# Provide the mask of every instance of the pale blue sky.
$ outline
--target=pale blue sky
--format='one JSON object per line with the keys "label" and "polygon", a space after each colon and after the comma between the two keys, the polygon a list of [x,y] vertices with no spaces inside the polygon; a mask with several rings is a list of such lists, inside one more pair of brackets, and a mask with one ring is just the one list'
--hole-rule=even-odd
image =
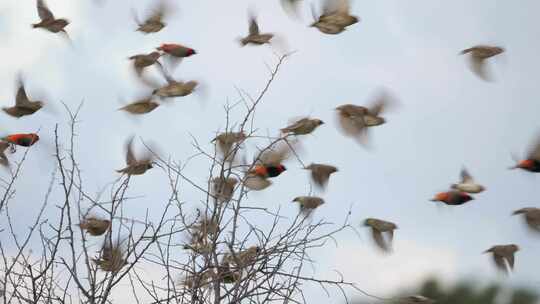
{"label": "pale blue sky", "polygon": [[[297,53],[287,61],[258,111],[257,126],[263,134],[277,132],[292,116],[311,115],[328,122],[305,139],[304,162],[334,163],[341,171],[333,176],[324,197],[327,203],[316,216],[339,222],[353,203],[353,220],[359,224],[365,217],[378,217],[399,223],[393,257],[379,256],[364,233],[362,240],[348,232],[340,235],[340,247],[314,253],[319,275],[332,275],[331,269],[338,269],[366,290],[386,297],[434,272],[451,280],[473,276],[486,281],[499,280],[505,284],[526,283],[535,288],[540,285],[538,273],[539,238],[529,234],[518,218],[509,216],[513,209],[529,206],[540,206],[538,176],[506,169],[513,163],[509,152],[523,153],[540,127],[537,82],[540,24],[537,17],[540,4],[532,0],[516,2],[480,0],[431,1],[409,0],[354,1],[351,11],[362,20],[339,36],[328,36],[306,26],[311,21],[307,9],[304,24],[289,19],[276,1],[179,1],[179,10],[162,32],[146,36],[136,32],[130,9],[147,10],[153,1],[109,1],[102,7],[92,5],[92,1],[47,0],[56,17],[67,17],[72,22],[67,28],[73,40],[72,48],[59,36],[29,28],[37,19],[34,1],[3,0],[0,4],[0,56],[2,63],[0,97],[2,106],[13,103],[15,74],[21,70],[26,77],[30,97],[34,89],[44,91],[58,107],[61,99],[73,108],[84,98],[78,142],[79,161],[86,177],[86,189],[92,193],[117,177],[114,170],[124,166],[124,141],[131,133],[154,141],[174,159],[183,160],[193,154],[189,133],[207,143],[224,124],[222,104],[237,97],[235,85],[253,94],[263,87],[268,75],[264,62],[272,64],[274,56],[268,46],[240,48],[236,39],[247,33],[247,7],[256,8],[261,30],[280,34]],[[177,71],[178,77],[202,80],[209,91],[205,105],[194,95],[155,110],[137,123],[115,110],[120,106],[118,99],[130,100],[148,92],[132,75],[127,56],[150,51],[163,42],[177,42],[195,48],[199,54],[185,60]],[[388,123],[372,131],[373,149],[369,152],[337,132],[333,108],[342,103],[364,104],[383,85],[399,99],[401,106],[387,116]],[[42,161],[49,151],[36,152],[31,154],[11,210],[15,218],[23,220],[33,206],[37,208],[36,194],[44,193],[53,164]],[[252,196],[253,205],[282,207],[283,212],[297,212],[290,200],[309,191],[307,174],[293,161],[289,170],[277,179],[272,188]],[[439,209],[427,199],[457,180],[462,164],[468,167],[472,175],[488,189],[469,205]],[[464,58],[457,54],[463,49],[482,42],[501,45],[508,51],[490,65],[497,81],[485,83],[469,71]],[[133,180],[132,195],[145,195],[130,212],[134,216],[143,216],[147,208],[165,201],[166,178],[156,170]],[[66,121],[66,116],[41,113],[17,120],[5,115],[0,126],[2,132],[27,132],[42,127],[43,150],[53,146],[52,131],[56,120]],[[519,243],[515,273],[508,279],[500,278],[482,251],[495,244]],[[194,179],[203,182],[207,177],[207,163],[195,160],[187,169]],[[186,201],[199,201],[198,193],[186,185],[182,193]],[[310,303],[328,302],[314,290]]]}

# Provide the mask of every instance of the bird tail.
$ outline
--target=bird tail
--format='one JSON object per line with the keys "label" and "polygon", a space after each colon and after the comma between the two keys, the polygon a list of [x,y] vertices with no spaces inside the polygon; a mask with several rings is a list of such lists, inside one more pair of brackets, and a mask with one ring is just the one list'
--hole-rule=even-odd
{"label": "bird tail", "polygon": [[468,48],[468,49],[463,50],[459,53],[462,55],[463,55],[472,51],[472,48]]}

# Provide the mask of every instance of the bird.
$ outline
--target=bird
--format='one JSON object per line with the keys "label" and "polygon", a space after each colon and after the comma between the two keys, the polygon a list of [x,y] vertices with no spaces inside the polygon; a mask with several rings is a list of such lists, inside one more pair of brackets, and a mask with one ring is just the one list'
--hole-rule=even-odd
{"label": "bird", "polygon": [[486,188],[481,185],[476,183],[472,177],[465,168],[462,168],[461,173],[461,182],[456,184],[451,185],[452,189],[467,193],[476,194],[484,191],[485,189]]}
{"label": "bird", "polygon": [[31,115],[38,111],[43,107],[44,103],[41,101],[31,101],[28,97],[25,90],[23,80],[19,75],[18,86],[15,101],[15,106],[9,107],[4,107],[3,111],[9,115],[18,118],[29,115]]}
{"label": "bird", "polygon": [[41,20],[39,23],[32,24],[32,28],[42,28],[49,31],[53,33],[57,33],[59,32],[63,33],[67,35],[65,28],[70,22],[66,19],[62,18],[56,19],[53,14],[47,6],[43,0],[37,0],[37,6],[38,14]]}
{"label": "bird", "polygon": [[410,296],[402,297],[397,300],[396,304],[433,304],[437,302],[429,298],[419,295],[412,295]]}
{"label": "bird", "polygon": [[442,202],[448,205],[461,205],[466,203],[472,200],[474,200],[474,198],[468,194],[467,193],[454,190],[450,190],[452,191],[442,192],[435,195],[435,197],[430,201],[437,202]]}
{"label": "bird", "polygon": [[347,29],[345,28],[359,22],[359,18],[349,14],[350,6],[348,0],[324,0],[323,7],[323,12],[321,15],[317,16],[313,7],[312,8],[312,13],[315,20],[310,26],[317,28],[320,32],[333,35],[341,33]]}
{"label": "bird", "polygon": [[322,120],[318,119],[303,118],[298,120],[292,124],[280,130],[283,133],[288,133],[296,135],[304,135],[309,134],[315,130],[318,127],[324,123]]}
{"label": "bird", "polygon": [[470,65],[471,69],[476,75],[485,80],[489,80],[490,78],[486,70],[486,60],[502,53],[505,51],[504,48],[496,46],[478,45],[464,50],[460,52],[461,55],[470,54]]}
{"label": "bird", "polygon": [[14,134],[8,135],[0,139],[1,140],[10,144],[15,145],[26,147],[29,147],[33,145],[37,142],[39,141],[39,135],[35,133],[16,133],[18,134]]}
{"label": "bird", "polygon": [[120,244],[116,244],[113,246],[111,246],[110,241],[106,241],[102,248],[101,252],[99,257],[92,259],[96,265],[97,265],[104,271],[109,272],[116,273],[122,269],[127,263],[127,261],[124,256],[126,251],[121,248]]}
{"label": "bird", "polygon": [[171,8],[166,6],[162,0],[148,18],[141,22],[137,16],[136,12],[133,12],[134,17],[136,24],[137,22],[138,27],[135,31],[141,32],[145,34],[155,33],[161,31],[166,25],[163,20],[165,13],[171,10]]}
{"label": "bird", "polygon": [[157,108],[160,104],[154,101],[153,102],[152,96],[145,98],[131,103],[118,109],[127,112],[131,114],[140,115],[145,114],[151,112]]}
{"label": "bird", "polygon": [[231,264],[236,265],[239,269],[245,268],[255,263],[259,254],[262,252],[261,247],[253,245],[242,251],[235,253],[236,254],[230,253],[226,253],[222,259],[222,263]]}
{"label": "bird", "polygon": [[164,98],[182,97],[190,95],[195,89],[199,84],[197,81],[178,81],[174,79],[168,74],[166,70],[162,68],[161,70],[162,74],[167,81],[167,85],[161,87],[153,90],[152,95],[155,95]]}
{"label": "bird", "polygon": [[190,57],[198,53],[192,48],[184,46],[180,44],[174,43],[164,43],[155,49],[162,52],[163,57],[166,61],[167,65],[171,71],[174,70],[183,59],[183,58]]}
{"label": "bird", "polygon": [[529,172],[536,173],[540,173],[540,135],[536,139],[530,147],[527,154],[526,159],[518,161],[516,165],[509,168],[510,169],[521,169]]}
{"label": "bird", "polygon": [[227,202],[231,200],[234,193],[234,189],[239,180],[233,177],[216,177],[212,179],[212,194],[216,199],[220,203]]}
{"label": "bird", "polygon": [[338,169],[334,166],[323,164],[312,163],[308,166],[304,168],[311,171],[311,178],[315,184],[319,187],[324,189],[328,183],[328,181],[330,177],[330,175],[338,171]]}
{"label": "bird", "polygon": [[149,153],[139,159],[135,158],[132,148],[133,136],[128,139],[126,146],[126,162],[127,166],[122,169],[116,171],[119,173],[130,175],[141,175],[145,173],[149,169],[153,168],[153,156]]}
{"label": "bird", "polygon": [[493,256],[493,260],[497,268],[507,274],[514,269],[515,257],[515,253],[520,249],[518,245],[514,244],[507,245],[497,245],[492,247],[483,253],[491,253]]}
{"label": "bird", "polygon": [[250,13],[248,18],[249,24],[249,32],[247,36],[240,39],[241,45],[244,46],[248,44],[260,45],[270,43],[270,41],[275,35],[271,33],[265,33],[261,34],[256,19],[254,15]]}
{"label": "bird", "polygon": [[524,208],[522,208],[517,210],[513,212],[513,215],[523,215],[525,221],[529,228],[535,231],[540,233],[540,208],[528,207]]}
{"label": "bird", "polygon": [[[371,227],[372,235],[373,239],[378,247],[383,251],[387,252],[391,251],[394,232],[394,230],[399,229],[395,223],[374,218],[368,218],[364,220],[364,226]],[[383,233],[387,233],[388,237],[388,242],[384,238]]]}
{"label": "bird", "polygon": [[4,141],[0,141],[0,165],[1,165],[5,167],[9,167],[10,165],[9,161],[5,153],[5,152],[10,146],[10,144],[9,143]]}
{"label": "bird", "polygon": [[81,229],[86,230],[90,235],[95,236],[100,236],[107,232],[111,224],[110,220],[95,218],[97,217],[90,217],[86,218],[80,223],[78,225]]}
{"label": "bird", "polygon": [[218,147],[220,152],[226,160],[231,160],[233,155],[231,155],[233,145],[242,143],[246,138],[246,134],[243,132],[224,132],[217,135],[211,142],[216,143]]}
{"label": "bird", "polygon": [[137,76],[141,77],[142,73],[146,67],[147,67],[151,66],[155,64],[160,65],[160,62],[157,60],[161,57],[161,53],[157,52],[150,52],[152,53],[144,54],[139,54],[131,56],[128,59],[133,61],[133,66],[137,75]]}
{"label": "bird", "polygon": [[298,203],[299,208],[300,212],[301,213],[307,216],[308,215],[320,206],[324,204],[325,203],[323,199],[319,197],[313,196],[298,196],[293,199],[292,202],[294,202]]}

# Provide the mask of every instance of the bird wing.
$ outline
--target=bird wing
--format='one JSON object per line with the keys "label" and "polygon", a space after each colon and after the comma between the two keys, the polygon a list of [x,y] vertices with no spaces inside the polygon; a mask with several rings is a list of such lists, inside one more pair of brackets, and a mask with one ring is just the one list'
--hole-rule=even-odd
{"label": "bird wing", "polygon": [[527,157],[529,159],[540,161],[540,135],[538,135],[536,139],[533,143],[529,149],[529,151]]}
{"label": "bird wing", "polygon": [[19,78],[18,83],[18,87],[16,95],[16,105],[19,106],[26,105],[29,101],[29,100],[26,93],[23,82],[21,78]]}
{"label": "bird wing", "polygon": [[365,127],[365,123],[363,117],[364,116],[352,116],[346,115],[345,116],[343,112],[339,112],[341,113],[338,113],[338,122],[344,134],[348,135],[349,136],[355,136],[359,134]]}
{"label": "bird wing", "polygon": [[165,6],[163,2],[158,5],[157,9],[155,9],[146,21],[147,22],[157,23],[161,21],[164,15],[165,11]]}
{"label": "bird wing", "polygon": [[494,253],[493,256],[493,261],[494,261],[497,268],[502,271],[506,272],[508,271],[505,262],[504,257]]}
{"label": "bird wing", "polygon": [[135,157],[134,156],[133,150],[132,148],[133,136],[129,138],[126,145],[127,149],[126,156],[126,162],[128,166],[135,164],[137,161]]}
{"label": "bird wing", "polygon": [[482,58],[473,56],[470,56],[469,63],[470,68],[472,72],[482,79],[488,81],[490,80],[490,76],[486,68],[485,62]]}
{"label": "bird wing", "polygon": [[474,183],[474,179],[472,177],[468,172],[466,169],[467,168],[462,168],[460,175],[461,175],[461,182],[465,184],[469,184]]}
{"label": "bird wing", "polygon": [[311,175],[313,180],[318,186],[323,187],[326,185],[329,179],[330,171],[327,169],[320,167],[316,169],[311,171]]}
{"label": "bird wing", "polygon": [[378,230],[374,228],[372,228],[372,235],[373,239],[378,247],[384,251],[388,251],[388,247],[381,232]]}
{"label": "bird wing", "polygon": [[250,16],[249,19],[249,35],[259,35],[259,29],[258,25],[254,16]]}
{"label": "bird wing", "polygon": [[298,142],[289,140],[287,141],[281,141],[275,144],[267,150],[263,151],[259,156],[259,161],[266,165],[278,165],[288,158],[292,152],[297,146]]}
{"label": "bird wing", "polygon": [[250,174],[245,178],[244,183],[244,185],[248,188],[252,190],[259,191],[264,189],[270,186],[272,183],[271,181],[252,174]]}
{"label": "bird wing", "polygon": [[54,15],[53,14],[47,6],[43,0],[37,0],[37,6],[38,14],[41,20],[52,20],[54,19]]}
{"label": "bird wing", "polygon": [[513,253],[506,255],[506,260],[507,260],[511,270],[515,269],[514,268],[515,260],[514,253]]}
{"label": "bird wing", "polygon": [[323,13],[324,15],[328,15],[342,13],[348,13],[349,11],[349,4],[348,0],[325,0],[323,4]]}
{"label": "bird wing", "polygon": [[378,116],[386,109],[389,104],[389,100],[390,98],[388,94],[388,93],[384,92],[379,93],[379,94],[373,102],[371,106],[369,108],[369,112],[371,115]]}

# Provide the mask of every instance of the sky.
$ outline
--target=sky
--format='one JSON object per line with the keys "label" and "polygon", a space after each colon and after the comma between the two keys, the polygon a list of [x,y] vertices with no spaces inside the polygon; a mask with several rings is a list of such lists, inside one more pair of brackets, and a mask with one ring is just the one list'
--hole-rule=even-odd
{"label": "sky", "polygon": [[[506,1],[381,0],[352,2],[350,11],[362,20],[337,36],[325,35],[307,26],[312,21],[306,4],[303,21],[291,20],[276,1],[188,1],[174,3],[178,10],[167,19],[168,26],[159,33],[146,35],[136,32],[131,10],[146,11],[154,1],[105,1],[102,7],[90,1],[47,0],[49,6],[56,16],[70,19],[71,46],[63,37],[29,27],[38,20],[34,1],[5,0],[0,2],[0,61],[0,106],[13,104],[17,72],[25,76],[29,97],[42,92],[57,111],[41,111],[30,117],[15,119],[4,114],[0,127],[2,134],[40,130],[42,148],[30,155],[10,211],[24,233],[29,210],[35,213],[46,190],[54,165],[47,149],[53,146],[54,124],[60,122],[62,135],[67,139],[66,118],[60,101],[75,109],[83,100],[76,149],[88,192],[94,193],[119,176],[113,171],[124,166],[124,141],[133,134],[153,141],[173,159],[183,161],[194,154],[191,135],[212,148],[210,141],[225,124],[223,104],[238,99],[237,87],[255,96],[269,77],[266,65],[275,65],[274,49],[266,46],[240,48],[237,38],[247,33],[247,9],[257,11],[260,30],[277,34],[295,53],[286,61],[259,108],[256,123],[261,134],[275,134],[293,117],[309,115],[327,122],[303,140],[303,162],[331,163],[339,168],[325,193],[317,193],[327,201],[314,216],[340,223],[352,204],[352,219],[362,236],[349,232],[339,234],[338,245],[313,252],[317,275],[335,279],[335,269],[366,291],[387,297],[434,274],[450,283],[462,278],[476,278],[486,283],[496,281],[508,286],[522,283],[537,289],[540,283],[537,270],[540,238],[529,233],[519,218],[509,216],[513,210],[528,206],[540,206],[540,176],[506,169],[513,164],[511,152],[522,156],[540,129],[537,82],[540,24],[536,13],[540,8],[538,1],[522,0],[519,5]],[[124,102],[145,96],[150,91],[135,78],[126,57],[151,51],[164,41],[180,43],[195,48],[198,54],[183,61],[174,75],[181,79],[199,79],[205,88],[206,99],[195,94],[162,106],[136,122],[117,110]],[[368,150],[340,134],[335,121],[335,106],[347,103],[366,105],[381,88],[387,88],[400,104],[386,115],[387,123],[371,131],[372,148]],[[268,189],[249,197],[253,205],[269,207],[294,215],[297,210],[291,199],[310,192],[308,175],[292,160],[287,171]],[[457,181],[463,165],[488,189],[469,204],[456,207],[439,207],[428,199]],[[131,194],[145,196],[129,211],[133,217],[143,216],[154,204],[165,204],[166,177],[157,169],[134,179]],[[489,63],[496,81],[486,83],[471,73],[460,51],[477,44],[492,44],[504,47],[506,52]],[[397,222],[393,255],[385,256],[378,253],[360,223],[369,216]],[[515,271],[509,278],[500,277],[483,251],[494,244],[519,244]],[[185,171],[201,183],[208,177],[208,162],[195,159]],[[196,205],[200,193],[182,184],[183,199]],[[325,295],[315,286],[309,287],[311,303],[329,302]],[[233,114],[233,119],[241,119],[241,111]],[[350,290],[351,299],[361,295]],[[336,295],[330,302],[341,303]]]}

